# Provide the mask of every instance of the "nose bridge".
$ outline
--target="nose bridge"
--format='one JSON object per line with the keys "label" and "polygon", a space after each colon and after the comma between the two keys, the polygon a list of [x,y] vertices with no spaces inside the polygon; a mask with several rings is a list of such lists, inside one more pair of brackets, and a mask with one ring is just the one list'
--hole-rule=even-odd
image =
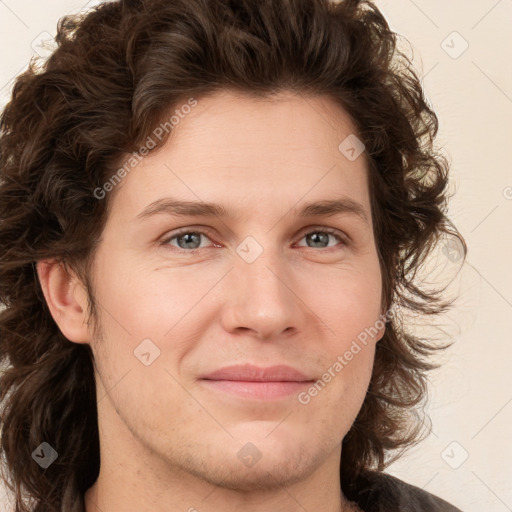
{"label": "nose bridge", "polygon": [[277,335],[284,330],[294,326],[294,322],[297,317],[295,299],[291,289],[292,285],[284,256],[277,246],[264,246],[250,236],[237,246],[233,270],[230,274],[229,298],[228,303],[229,312],[225,317],[229,319],[226,326],[231,329],[238,328],[246,328],[258,333],[262,338]]}
{"label": "nose bridge", "polygon": [[286,293],[282,288],[286,289],[283,282],[287,273],[284,261],[277,253],[277,249],[267,249],[254,261],[249,263],[240,258],[235,265],[235,270],[238,278],[244,283],[244,287],[261,297],[268,295],[270,299],[280,300]]}

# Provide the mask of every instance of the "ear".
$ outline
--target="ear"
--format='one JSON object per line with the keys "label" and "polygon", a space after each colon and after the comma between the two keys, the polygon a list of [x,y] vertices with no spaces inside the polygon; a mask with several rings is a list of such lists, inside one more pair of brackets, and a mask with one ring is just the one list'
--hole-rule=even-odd
{"label": "ear", "polygon": [[381,321],[384,323],[384,326],[378,330],[378,332],[376,336],[375,341],[378,342],[383,338],[386,328],[386,323],[385,325],[384,320]]}
{"label": "ear", "polygon": [[88,343],[90,339],[89,330],[87,324],[87,296],[85,288],[73,271],[68,271],[63,264],[55,261],[46,260],[37,262],[37,271],[42,290],[49,309],[54,320],[65,337],[72,342],[81,343]]}
{"label": "ear", "polygon": [[385,333],[386,327],[387,314],[386,311],[382,310],[381,311],[379,318],[376,323],[377,324],[379,325],[378,332],[376,335],[375,341],[378,342],[381,340]]}

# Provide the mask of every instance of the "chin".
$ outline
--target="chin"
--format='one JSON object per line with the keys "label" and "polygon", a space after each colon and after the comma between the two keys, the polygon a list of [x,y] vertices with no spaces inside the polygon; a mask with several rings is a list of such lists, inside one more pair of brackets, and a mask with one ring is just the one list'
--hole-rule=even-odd
{"label": "chin", "polygon": [[227,463],[215,468],[208,466],[203,466],[199,472],[193,472],[196,476],[213,485],[226,489],[239,492],[270,491],[280,489],[287,486],[298,483],[307,478],[315,469],[312,465],[299,456],[289,456],[279,457],[273,456],[271,461],[267,456],[265,461],[263,453],[261,459],[252,466],[246,466],[238,460],[234,463]]}

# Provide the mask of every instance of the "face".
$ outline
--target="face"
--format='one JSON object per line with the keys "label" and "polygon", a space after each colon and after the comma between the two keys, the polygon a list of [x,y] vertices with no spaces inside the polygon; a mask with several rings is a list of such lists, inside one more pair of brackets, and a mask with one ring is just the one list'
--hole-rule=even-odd
{"label": "face", "polygon": [[260,489],[302,479],[325,466],[339,467],[341,443],[360,409],[370,380],[376,342],[384,332],[362,338],[361,333],[375,325],[381,312],[381,277],[372,226],[365,156],[348,160],[337,146],[355,130],[347,115],[327,97],[303,98],[288,92],[272,99],[254,99],[224,91],[203,99],[177,125],[166,144],[143,159],[113,192],[110,214],[94,262],[93,279],[102,337],[90,340],[97,367],[100,431],[115,444],[122,443],[137,455],[138,464],[149,461],[162,472],[183,471],[213,484],[240,489]]}

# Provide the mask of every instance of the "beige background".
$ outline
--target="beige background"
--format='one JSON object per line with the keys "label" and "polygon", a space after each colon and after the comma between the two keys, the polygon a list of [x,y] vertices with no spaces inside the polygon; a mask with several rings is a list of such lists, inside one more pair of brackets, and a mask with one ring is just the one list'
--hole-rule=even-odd
{"label": "beige background", "polygon": [[[460,296],[456,306],[436,332],[447,332],[456,342],[452,349],[442,356],[443,367],[431,374],[430,403],[427,409],[432,421],[432,434],[389,468],[389,472],[446,499],[466,512],[512,512],[512,380],[511,375],[512,343],[508,321],[512,316],[512,274],[509,267],[512,256],[512,176],[509,151],[512,146],[512,30],[512,0],[447,1],[405,0],[378,0],[377,4],[383,11],[392,27],[412,43],[415,60],[429,98],[440,118],[439,142],[452,163],[452,185],[455,193],[450,210],[452,218],[466,239],[469,247],[468,258],[452,287]],[[24,69],[28,60],[35,52],[44,53],[43,43],[55,34],[56,20],[65,13],[76,12],[85,4],[80,0],[0,0],[0,101],[3,106],[9,97],[13,77]],[[444,252],[445,261],[453,263]],[[8,508],[5,501],[0,510]]]}

